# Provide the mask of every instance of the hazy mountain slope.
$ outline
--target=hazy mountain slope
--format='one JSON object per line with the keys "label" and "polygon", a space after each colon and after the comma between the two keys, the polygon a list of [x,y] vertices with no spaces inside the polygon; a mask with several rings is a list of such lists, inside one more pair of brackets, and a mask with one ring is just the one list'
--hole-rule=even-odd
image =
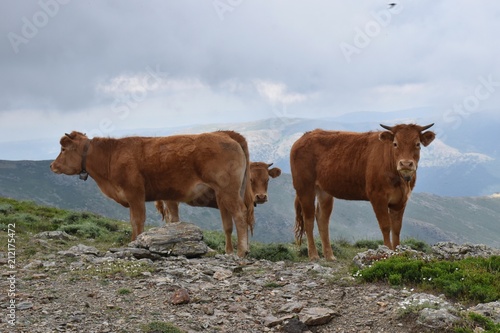
{"label": "hazy mountain slope", "polygon": [[[445,197],[421,193],[414,193],[409,203],[403,224],[402,237],[415,237],[431,243],[447,240],[463,242],[483,243],[500,248],[500,198],[480,197]],[[50,161],[0,161],[0,196],[29,200],[62,208],[92,211],[103,215],[128,221],[129,215],[128,210],[102,194],[91,177],[85,182],[74,176],[55,175],[49,169]],[[263,205],[258,205],[255,210],[256,222],[255,231],[253,239],[265,242],[287,242],[293,240],[294,213],[293,202],[295,194],[293,188],[290,173],[271,180],[269,186],[269,202]],[[362,239],[381,239],[381,234],[370,204],[366,202],[336,200],[330,226],[332,239],[342,238],[351,241]],[[198,208],[181,205],[180,210],[181,219],[195,223],[204,229],[222,229],[218,210],[207,208]],[[147,224],[157,224],[162,223],[152,203],[147,204]]]}

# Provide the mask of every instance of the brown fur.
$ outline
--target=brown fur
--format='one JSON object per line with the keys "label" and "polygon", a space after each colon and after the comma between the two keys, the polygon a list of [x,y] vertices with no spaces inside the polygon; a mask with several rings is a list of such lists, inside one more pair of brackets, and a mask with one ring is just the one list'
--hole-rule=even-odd
{"label": "brown fur", "polygon": [[296,191],[295,207],[296,211],[296,220],[295,231],[296,239],[300,243],[304,232],[307,236],[309,259],[314,260],[319,258],[314,242],[313,234],[314,220],[316,219],[322,244],[324,256],[328,260],[334,260],[329,237],[329,220],[333,207],[333,197],[348,200],[367,200],[371,202],[384,238],[384,244],[393,249],[398,245],[403,215],[407,201],[415,184],[417,167],[420,156],[420,144],[426,146],[433,141],[435,135],[432,131],[423,132],[427,127],[403,124],[392,127],[389,131],[360,133],[317,130],[306,133],[294,143],[291,150],[290,159],[293,184]]}
{"label": "brown fur", "polygon": [[[238,245],[238,256],[244,256],[248,251],[248,228],[252,229],[254,224],[253,207],[253,199],[251,195],[249,156],[246,140],[239,133],[228,131],[221,131],[196,135],[181,135],[166,137],[128,137],[119,139],[109,138],[93,138],[88,149],[86,164],[86,171],[96,182],[103,193],[122,205],[130,208],[130,215],[133,241],[143,231],[145,219],[145,201],[170,200],[188,203],[194,199],[193,194],[208,187],[214,190],[226,235],[226,253],[232,253],[231,234],[234,220],[237,229]],[[61,138],[61,153],[51,165],[52,172],[73,175],[81,173],[84,145],[89,139],[82,133],[75,131]]]}
{"label": "brown fur", "polygon": [[[250,180],[253,202],[257,204],[264,204],[267,200],[267,193],[269,177],[276,178],[281,174],[281,170],[275,167],[270,169],[269,168],[273,163],[269,164],[262,162],[250,162]],[[155,206],[165,222],[177,222],[180,220],[178,211],[179,203],[175,201],[156,201]],[[197,207],[203,207],[218,208],[215,193],[211,188],[207,187],[206,189],[200,190],[197,194],[193,195],[195,198],[186,204]]]}

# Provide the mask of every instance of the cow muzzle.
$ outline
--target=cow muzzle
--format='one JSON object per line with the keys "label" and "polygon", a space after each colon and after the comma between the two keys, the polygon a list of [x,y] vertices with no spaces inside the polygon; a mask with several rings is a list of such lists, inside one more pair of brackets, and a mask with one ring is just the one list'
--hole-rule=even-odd
{"label": "cow muzzle", "polygon": [[410,160],[400,160],[398,163],[397,169],[400,174],[405,181],[411,181],[411,180],[415,174],[416,170],[416,164],[414,161]]}
{"label": "cow muzzle", "polygon": [[267,199],[267,194],[257,194],[256,196],[255,194],[254,202],[258,204],[262,204],[266,202],[267,202],[268,198]]}
{"label": "cow muzzle", "polygon": [[62,173],[57,167],[55,164],[55,162],[54,162],[50,164],[50,167],[51,171],[57,174],[61,174]]}

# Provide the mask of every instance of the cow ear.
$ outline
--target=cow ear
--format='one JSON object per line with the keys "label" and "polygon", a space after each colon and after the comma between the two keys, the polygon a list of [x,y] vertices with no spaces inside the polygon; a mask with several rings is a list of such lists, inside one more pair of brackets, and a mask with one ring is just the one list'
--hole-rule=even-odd
{"label": "cow ear", "polygon": [[384,132],[380,132],[379,136],[379,140],[383,142],[393,142],[394,140],[394,134],[392,132],[388,131],[382,131]]}
{"label": "cow ear", "polygon": [[281,175],[281,169],[276,167],[275,168],[269,169],[268,172],[269,176],[273,178],[275,178]]}
{"label": "cow ear", "polygon": [[60,141],[60,145],[63,147],[67,147],[72,144],[72,140],[73,141],[70,136],[66,134],[66,135],[61,138]]}
{"label": "cow ear", "polygon": [[431,131],[429,131],[422,133],[420,136],[421,142],[425,147],[429,145],[435,138],[435,133]]}

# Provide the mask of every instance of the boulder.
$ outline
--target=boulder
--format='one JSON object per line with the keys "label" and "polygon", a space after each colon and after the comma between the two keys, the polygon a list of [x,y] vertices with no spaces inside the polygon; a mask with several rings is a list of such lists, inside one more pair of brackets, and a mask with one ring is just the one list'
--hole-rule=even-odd
{"label": "boulder", "polygon": [[78,238],[77,237],[70,235],[63,231],[44,231],[46,232],[42,232],[35,235],[34,238],[41,239],[49,239],[64,240],[66,241],[71,240],[75,240]]}
{"label": "boulder", "polygon": [[197,257],[208,253],[208,247],[203,241],[203,234],[200,228],[193,224],[185,222],[177,222],[175,223],[168,223],[161,227],[153,228],[139,235],[136,240],[130,243],[128,247],[143,248],[149,250],[150,252],[159,254],[163,256],[184,256],[188,258]]}

